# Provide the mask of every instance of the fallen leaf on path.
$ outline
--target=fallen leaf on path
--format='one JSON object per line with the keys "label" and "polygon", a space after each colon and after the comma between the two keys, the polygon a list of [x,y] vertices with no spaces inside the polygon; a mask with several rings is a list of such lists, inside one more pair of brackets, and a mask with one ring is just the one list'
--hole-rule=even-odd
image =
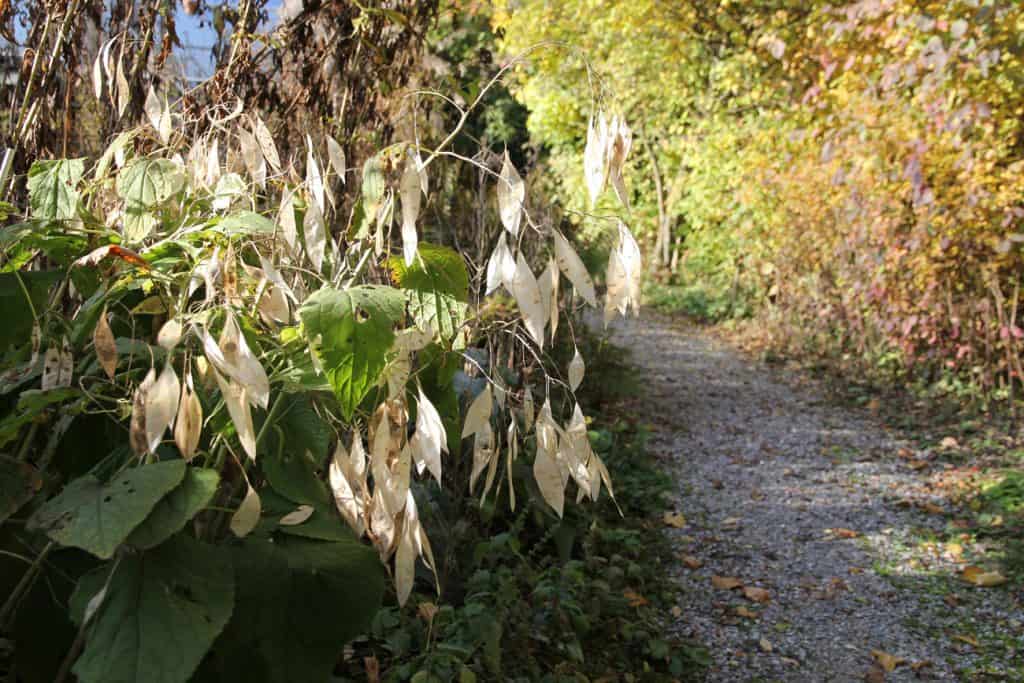
{"label": "fallen leaf on path", "polygon": [[940,447],[947,450],[952,449],[958,449],[960,446],[956,438],[949,436],[942,438],[940,443]]}
{"label": "fallen leaf on path", "polygon": [[682,557],[682,561],[687,568],[694,570],[701,568],[703,566],[703,562],[698,558],[690,555],[686,555]]}
{"label": "fallen leaf on path", "polygon": [[759,641],[759,646],[763,652],[768,653],[772,652],[773,647],[771,643],[765,638],[761,638]]}
{"label": "fallen leaf on path", "polygon": [[755,611],[751,610],[744,606],[740,606],[735,608],[734,612],[738,616],[750,619],[755,619],[759,617],[759,613]]}
{"label": "fallen leaf on path", "polygon": [[884,670],[886,673],[891,672],[899,665],[906,662],[905,658],[898,657],[880,650],[872,650],[871,655]]}
{"label": "fallen leaf on path", "polygon": [[768,602],[770,599],[770,592],[767,590],[762,588],[750,586],[743,587],[743,593],[746,598],[752,601],[762,603]]}
{"label": "fallen leaf on path", "polygon": [[724,590],[729,590],[740,587],[744,584],[740,579],[733,577],[724,577],[716,575],[712,575],[711,580],[713,587]]}
{"label": "fallen leaf on path", "polygon": [[857,538],[861,536],[860,532],[846,528],[832,528],[826,529],[826,533],[835,538],[848,539]]}
{"label": "fallen leaf on path", "polygon": [[884,669],[876,664],[871,667],[864,677],[865,683],[885,683],[885,673]]}
{"label": "fallen leaf on path", "polygon": [[941,507],[933,503],[923,503],[919,506],[922,510],[930,514],[944,514],[945,510]]}
{"label": "fallen leaf on path", "polygon": [[721,524],[722,527],[736,527],[742,522],[741,518],[733,517],[729,517],[724,520]]}
{"label": "fallen leaf on path", "polygon": [[972,565],[965,568],[961,574],[961,578],[965,581],[974,585],[982,587],[993,587],[1005,584],[1008,579],[997,571],[992,571],[988,572],[977,566]]}
{"label": "fallen leaf on path", "polygon": [[665,512],[663,516],[663,520],[666,525],[676,528],[684,528],[686,525],[686,519],[681,513],[673,512]]}
{"label": "fallen leaf on path", "polygon": [[959,605],[960,600],[959,596],[953,593],[948,593],[950,594],[945,595],[943,599],[946,604],[952,607],[960,606]]}
{"label": "fallen leaf on path", "polygon": [[674,606],[671,610],[672,617],[679,618],[682,616],[682,608],[678,606]]}
{"label": "fallen leaf on path", "polygon": [[966,635],[958,634],[953,636],[953,640],[960,641],[968,644],[974,647],[980,647],[981,645],[977,639],[972,636]]}
{"label": "fallen leaf on path", "polygon": [[924,668],[933,666],[933,662],[930,660],[923,660],[921,661],[915,662],[910,665],[913,670],[917,672]]}

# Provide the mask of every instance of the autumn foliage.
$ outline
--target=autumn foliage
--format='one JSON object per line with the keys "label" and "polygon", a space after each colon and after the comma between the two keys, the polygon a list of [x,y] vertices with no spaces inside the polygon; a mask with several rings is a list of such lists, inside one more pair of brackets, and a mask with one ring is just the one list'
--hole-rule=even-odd
{"label": "autumn foliage", "polygon": [[[1022,195],[1022,6],[1013,2],[876,0],[842,3],[724,3],[624,3],[580,23],[589,3],[526,3],[526,8],[497,16],[511,47],[546,38],[580,46],[628,114],[641,117],[634,210],[646,228],[646,239],[678,285],[703,288],[712,303],[711,317],[755,314],[780,347],[859,359],[868,367],[910,373],[929,380],[1005,393],[1020,374],[1020,294]],[[539,58],[523,77],[519,94],[532,106],[531,130],[550,144],[553,169],[565,169],[566,149],[577,153],[586,130],[581,91],[549,77],[572,72],[566,64]],[[580,183],[562,172],[564,187]]]}

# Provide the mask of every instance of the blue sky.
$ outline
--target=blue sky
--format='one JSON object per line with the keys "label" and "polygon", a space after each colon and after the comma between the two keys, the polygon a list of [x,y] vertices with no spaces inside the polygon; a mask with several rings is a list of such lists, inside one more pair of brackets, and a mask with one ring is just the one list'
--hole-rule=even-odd
{"label": "blue sky", "polygon": [[[211,50],[216,41],[216,34],[212,26],[212,2],[206,2],[207,10],[198,15],[187,15],[176,1],[176,10],[175,21],[178,35],[185,49],[180,52],[182,59],[186,61],[186,73],[191,78],[204,78],[210,75],[213,66]],[[271,17],[271,25],[274,21],[282,0],[270,0],[267,4],[267,9]],[[237,0],[231,0],[230,4],[237,7]]]}

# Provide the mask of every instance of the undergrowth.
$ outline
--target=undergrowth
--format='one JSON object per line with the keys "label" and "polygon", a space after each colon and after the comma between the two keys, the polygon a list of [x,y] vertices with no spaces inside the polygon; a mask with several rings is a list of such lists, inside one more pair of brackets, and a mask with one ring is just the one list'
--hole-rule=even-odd
{"label": "undergrowth", "polygon": [[[602,378],[581,389],[582,404],[593,417],[588,427],[591,443],[615,474],[615,494],[622,515],[610,499],[591,506],[568,506],[561,521],[531,497],[510,513],[505,492],[480,507],[472,499],[465,508],[449,497],[422,512],[444,576],[440,601],[433,593],[416,593],[404,609],[393,601],[379,612],[369,633],[351,644],[340,680],[355,681],[378,675],[382,681],[578,681],[601,680],[646,681],[697,680],[706,658],[699,647],[671,635],[666,627],[677,589],[665,570],[673,561],[670,547],[655,520],[674,489],[672,480],[645,451],[646,432],[619,409],[623,399],[639,390],[625,362],[625,352],[599,337],[577,338],[588,359],[588,375]],[[571,355],[571,346],[555,352]],[[526,472],[515,473],[517,484]]]}

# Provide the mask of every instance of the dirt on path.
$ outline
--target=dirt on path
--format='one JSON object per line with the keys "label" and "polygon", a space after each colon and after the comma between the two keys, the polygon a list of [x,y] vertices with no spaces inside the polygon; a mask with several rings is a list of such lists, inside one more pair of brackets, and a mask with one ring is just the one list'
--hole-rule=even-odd
{"label": "dirt on path", "polygon": [[678,579],[683,589],[674,629],[707,647],[712,658],[709,681],[821,681],[1016,680],[1024,655],[1024,616],[1020,587],[977,588],[958,577],[968,559],[947,540],[949,517],[935,513],[946,501],[924,497],[920,483],[930,474],[929,453],[918,452],[868,412],[831,403],[811,382],[802,386],[692,327],[647,313],[642,318],[614,324],[611,338],[628,349],[643,378],[642,417],[652,425],[650,449],[674,468],[680,488],[675,517],[667,517],[666,526],[679,550]]}

